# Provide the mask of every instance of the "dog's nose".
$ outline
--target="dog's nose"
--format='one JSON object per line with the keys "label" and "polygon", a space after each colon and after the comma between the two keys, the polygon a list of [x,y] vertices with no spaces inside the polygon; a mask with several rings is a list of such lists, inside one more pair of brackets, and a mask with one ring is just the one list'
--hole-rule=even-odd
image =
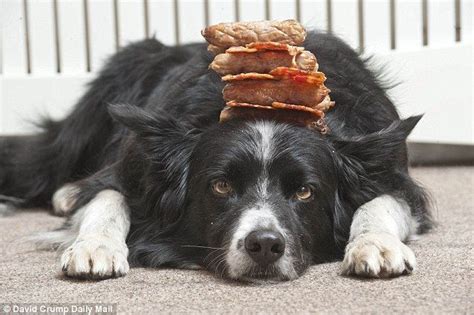
{"label": "dog's nose", "polygon": [[283,235],[277,232],[266,230],[261,231],[254,231],[248,234],[245,240],[245,248],[247,252],[254,261],[260,265],[267,265],[276,261],[283,255],[285,248],[285,241]]}

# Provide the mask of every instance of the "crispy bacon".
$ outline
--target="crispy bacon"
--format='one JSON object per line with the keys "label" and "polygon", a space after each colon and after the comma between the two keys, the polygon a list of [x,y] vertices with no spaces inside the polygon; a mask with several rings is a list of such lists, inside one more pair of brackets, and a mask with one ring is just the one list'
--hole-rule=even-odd
{"label": "crispy bacon", "polygon": [[282,43],[268,42],[256,42],[245,45],[245,47],[241,46],[231,47],[226,50],[226,53],[236,54],[237,53],[253,53],[261,51],[285,51],[290,55],[294,56],[304,51],[303,47],[294,46]]}
{"label": "crispy bacon", "polygon": [[326,79],[324,73],[320,72],[315,72],[307,71],[286,67],[278,67],[269,73],[278,79],[288,79],[292,80],[296,82],[305,83],[309,84],[320,85],[324,83]]}
{"label": "crispy bacon", "polygon": [[217,55],[209,67],[222,76],[222,80],[227,83],[223,90],[223,98],[227,101],[226,106],[221,112],[220,118],[221,122],[237,118],[262,118],[278,120],[301,125],[317,130],[323,134],[329,131],[324,120],[325,112],[335,104],[328,95],[330,91],[324,84],[326,78],[323,72],[318,72],[318,66],[316,58],[312,52],[307,51],[302,47],[298,47],[304,40],[306,33],[300,24],[295,21],[270,21],[243,23],[223,23],[208,27],[201,32],[210,45],[207,49]]}
{"label": "crispy bacon", "polygon": [[229,107],[241,107],[256,108],[270,110],[275,110],[276,108],[271,107],[273,106],[268,106],[255,104],[238,102],[234,101],[230,101],[225,104]]}
{"label": "crispy bacon", "polygon": [[216,56],[209,67],[221,75],[236,74],[250,72],[263,73],[267,73],[278,67],[289,67],[309,71],[314,71],[317,65],[315,56],[310,51],[303,51],[296,55],[292,55],[287,51],[256,51],[253,53],[229,53],[227,52]]}
{"label": "crispy bacon", "polygon": [[281,80],[265,80],[245,79],[243,80],[233,80],[224,87],[223,92],[224,100],[229,101],[234,100],[238,102],[249,103],[271,106],[273,102],[293,104],[298,104],[312,107],[322,102],[328,94],[329,90],[323,85],[306,84],[298,81],[285,79]]}
{"label": "crispy bacon", "polygon": [[206,27],[201,33],[207,42],[215,46],[224,47],[243,46],[249,43],[258,42],[275,42],[293,45],[298,45],[302,44],[306,36],[306,31],[296,20],[286,20],[284,21],[268,21],[248,22],[222,23]]}
{"label": "crispy bacon", "polygon": [[227,106],[221,111],[220,118],[220,123],[235,119],[265,119],[281,121],[297,125],[304,126],[311,129],[316,130],[323,134],[328,133],[328,128],[323,117],[319,117],[306,111],[291,110],[285,109],[277,110],[272,107],[251,104],[241,103],[236,103],[232,106]]}
{"label": "crispy bacon", "polygon": [[335,105],[335,102],[331,100],[330,96],[328,95],[326,95],[326,96],[321,103],[317,104],[317,105],[312,107],[312,108],[317,109],[324,112]]}
{"label": "crispy bacon", "polygon": [[253,80],[273,80],[276,78],[275,77],[269,74],[252,72],[247,72],[249,73],[242,73],[235,75],[226,75],[222,77],[223,82],[224,81],[234,81]]}
{"label": "crispy bacon", "polygon": [[321,111],[317,109],[302,105],[292,104],[277,102],[273,102],[272,105],[273,108],[291,110],[308,112],[318,117],[324,117],[324,113]]}

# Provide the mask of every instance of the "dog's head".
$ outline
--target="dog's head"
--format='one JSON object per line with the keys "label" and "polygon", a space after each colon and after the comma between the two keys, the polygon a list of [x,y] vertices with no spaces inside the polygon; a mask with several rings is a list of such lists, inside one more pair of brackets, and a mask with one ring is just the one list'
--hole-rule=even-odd
{"label": "dog's head", "polygon": [[[204,131],[192,131],[172,119],[146,113],[140,109],[114,109],[114,116],[135,131],[140,153],[143,160],[149,161],[143,179],[148,196],[143,198],[140,206],[148,209],[142,215],[157,223],[135,232],[155,242],[167,242],[166,255],[170,249],[169,242],[184,248],[173,252],[173,260],[194,261],[188,255],[199,257],[196,261],[219,274],[235,279],[271,278],[284,280],[297,278],[310,263],[328,261],[341,255],[348,236],[351,218],[356,205],[374,191],[362,187],[365,174],[374,164],[363,165],[361,158],[371,161],[370,155],[378,155],[382,165],[398,148],[416,122],[394,125],[388,128],[386,132],[351,140],[333,139],[305,128],[269,121],[235,121],[217,125]],[[179,265],[179,262],[165,261],[163,255],[154,260]],[[151,246],[159,256],[160,246]],[[379,153],[376,148],[386,150]]]}
{"label": "dog's head", "polygon": [[294,280],[314,258],[325,258],[333,252],[335,248],[332,225],[332,211],[336,184],[335,167],[330,148],[318,133],[302,128],[266,121],[237,121],[218,126],[203,135],[195,147],[190,162],[188,193],[188,213],[190,220],[202,232],[207,246],[221,248],[208,256],[205,262],[209,267],[233,278],[274,277]]}

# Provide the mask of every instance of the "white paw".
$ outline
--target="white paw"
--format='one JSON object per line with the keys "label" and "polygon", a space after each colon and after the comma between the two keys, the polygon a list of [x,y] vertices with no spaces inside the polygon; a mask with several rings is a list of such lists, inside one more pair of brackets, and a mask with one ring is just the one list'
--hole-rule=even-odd
{"label": "white paw", "polygon": [[342,265],[342,273],[346,275],[353,275],[367,277],[395,277],[404,274],[409,274],[416,268],[416,261],[415,256],[411,249],[403,243],[396,237],[390,234],[382,233],[369,233],[367,234],[362,234],[347,245],[344,259]]}
{"label": "white paw", "polygon": [[92,279],[103,279],[124,276],[129,271],[129,267],[127,259],[128,253],[128,248],[124,242],[119,242],[103,235],[88,235],[84,237],[79,236],[73,244],[63,252],[61,259],[62,272],[69,277]]}
{"label": "white paw", "polygon": [[66,184],[59,189],[55,192],[52,198],[52,202],[54,213],[61,216],[67,215],[73,208],[76,201],[76,197],[80,190],[76,185],[70,184]]}

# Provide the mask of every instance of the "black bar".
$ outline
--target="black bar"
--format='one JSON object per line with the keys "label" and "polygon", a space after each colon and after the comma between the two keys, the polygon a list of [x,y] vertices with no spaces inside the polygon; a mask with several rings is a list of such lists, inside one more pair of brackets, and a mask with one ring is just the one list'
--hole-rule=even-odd
{"label": "black bar", "polygon": [[240,1],[238,0],[234,0],[234,6],[235,16],[235,20],[236,22],[240,21]]}
{"label": "black bar", "polygon": [[180,43],[180,36],[179,17],[179,4],[178,0],[174,0],[174,9],[175,27],[175,37],[176,45],[179,45]]}
{"label": "black bar", "polygon": [[270,20],[271,18],[271,10],[270,5],[271,7],[270,0],[265,0],[265,18],[266,20]]}
{"label": "black bar", "polygon": [[120,47],[120,34],[119,15],[119,7],[118,0],[114,0],[113,3],[114,22],[115,40],[115,45],[116,51],[118,51]]}
{"label": "black bar", "polygon": [[295,6],[296,14],[296,20],[300,22],[301,24],[301,1],[299,0],[295,0],[295,4],[296,8]]}
{"label": "black bar", "polygon": [[58,4],[57,0],[53,0],[53,16],[55,44],[56,62],[56,69],[57,73],[61,73],[61,57],[60,40],[59,19],[58,8]]}
{"label": "black bar", "polygon": [[27,73],[30,74],[31,72],[31,49],[30,45],[29,26],[29,21],[28,6],[28,2],[27,0],[23,0],[23,11],[24,19],[25,35],[25,39],[26,59]]}
{"label": "black bar", "polygon": [[428,44],[428,0],[422,0],[422,18],[423,46],[427,46]]}
{"label": "black bar", "polygon": [[365,47],[364,25],[364,4],[363,0],[358,0],[358,23],[359,43],[359,51],[362,52],[364,51]]}
{"label": "black bar", "polygon": [[390,45],[391,49],[396,49],[396,5],[395,1],[397,0],[390,0]]}
{"label": "black bar", "polygon": [[330,34],[332,31],[332,0],[326,0],[326,6],[327,24],[327,30]]}
{"label": "black bar", "polygon": [[210,21],[210,17],[209,10],[210,12],[209,4],[209,0],[204,0],[204,19],[206,28],[208,26],[209,26]]}
{"label": "black bar", "polygon": [[86,58],[86,70],[87,72],[91,72],[90,44],[90,39],[89,18],[89,11],[88,0],[83,0],[84,18],[84,24],[85,38]]}
{"label": "black bar", "polygon": [[461,0],[455,0],[455,38],[456,42],[460,42],[461,40]]}
{"label": "black bar", "polygon": [[143,0],[143,5],[144,13],[143,11],[144,17],[144,28],[145,38],[149,38],[150,37],[149,16],[149,4],[148,0]]}

